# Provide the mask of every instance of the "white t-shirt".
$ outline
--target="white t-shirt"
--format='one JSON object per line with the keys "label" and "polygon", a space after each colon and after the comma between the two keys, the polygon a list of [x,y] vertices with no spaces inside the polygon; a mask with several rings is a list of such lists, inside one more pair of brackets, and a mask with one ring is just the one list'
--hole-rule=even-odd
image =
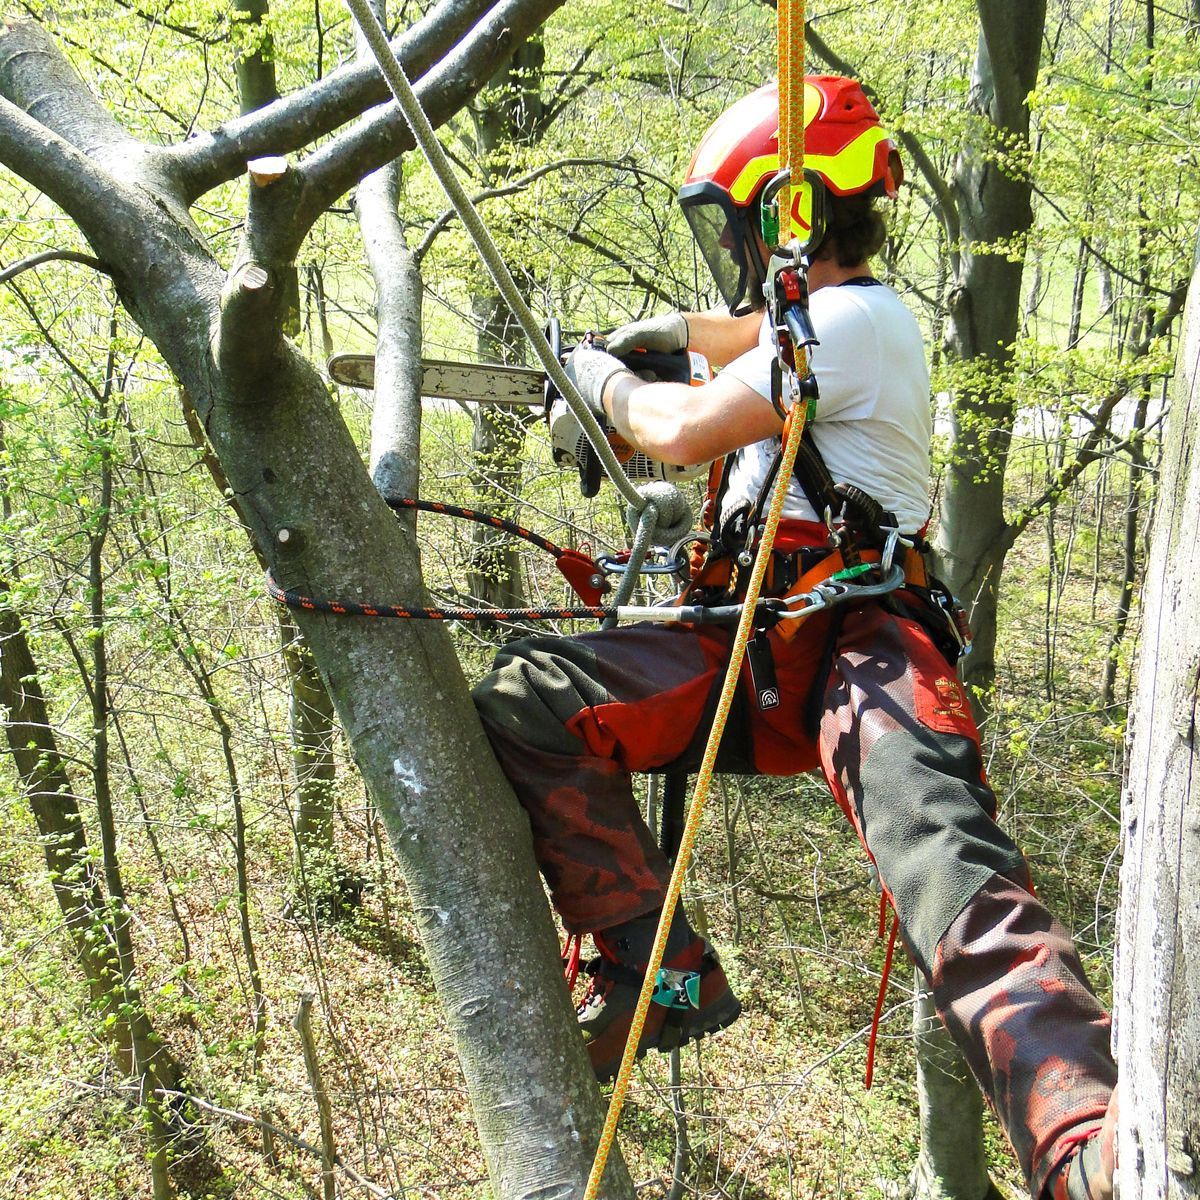
{"label": "white t-shirt", "polygon": [[[810,296],[810,317],[820,344],[811,349],[810,360],[819,390],[812,436],[835,482],[851,484],[863,490],[894,514],[903,533],[917,532],[929,518],[930,445],[932,428],[928,376],[923,339],[915,319],[890,286],[849,284],[821,287]],[[722,505],[722,519],[742,504],[756,501],[766,473],[779,450],[781,439],[776,436],[738,450]],[[731,362],[724,370],[770,401],[773,350],[768,319],[764,317],[758,346]],[[785,518],[820,521],[794,478],[782,513]]]}

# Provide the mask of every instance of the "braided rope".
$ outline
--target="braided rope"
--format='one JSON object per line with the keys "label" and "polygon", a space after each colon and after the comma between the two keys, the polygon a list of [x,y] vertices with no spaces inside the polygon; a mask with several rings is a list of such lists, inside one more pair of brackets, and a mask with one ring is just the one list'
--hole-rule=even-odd
{"label": "braided rope", "polygon": [[523,621],[597,619],[615,618],[619,615],[617,607],[599,606],[505,608],[475,608],[451,606],[435,607],[402,606],[379,602],[360,602],[309,597],[293,589],[283,588],[268,571],[266,581],[268,594],[272,599],[291,608],[341,615],[375,617],[387,617],[410,620],[422,619],[473,622],[500,621]]}
{"label": "braided rope", "polygon": [[596,1200],[628,1089],[658,970],[664,957],[668,934],[697,837],[702,813],[710,789],[720,742],[735,696],[748,643],[756,622],[757,604],[774,543],[807,415],[803,407],[790,425],[782,452],[776,485],[751,574],[714,720],[704,753],[659,922],[593,1165],[583,1200]]}
{"label": "braided rope", "polygon": [[[614,602],[617,606],[623,606],[628,604],[640,579],[639,570],[649,551],[658,522],[659,512],[657,504],[650,500],[640,514],[637,527],[630,552],[629,565],[620,582]],[[615,616],[604,621],[603,628],[609,629],[616,626],[617,620]]]}
{"label": "braided rope", "polygon": [[[628,1090],[658,972],[665,953],[667,939],[698,833],[702,813],[711,785],[718,749],[736,692],[747,646],[755,624],[757,604],[786,498],[807,415],[807,404],[788,421],[771,503],[751,573],[729,661],[665,899],[589,1179],[583,1200],[596,1200]],[[802,180],[804,140],[804,0],[778,0],[779,121],[780,168],[791,168],[793,179]],[[786,245],[791,231],[791,187],[782,196],[780,242]],[[803,347],[795,347],[795,370],[801,379],[808,374],[808,359]]]}
{"label": "braided rope", "polygon": [[[804,119],[805,97],[804,74],[805,45],[804,0],[778,0],[778,53],[779,129],[778,140],[781,169],[793,168],[791,178],[797,188],[801,185],[804,154],[805,123]],[[789,183],[781,191],[779,218],[780,223],[779,242],[785,246],[791,237],[793,184]]]}

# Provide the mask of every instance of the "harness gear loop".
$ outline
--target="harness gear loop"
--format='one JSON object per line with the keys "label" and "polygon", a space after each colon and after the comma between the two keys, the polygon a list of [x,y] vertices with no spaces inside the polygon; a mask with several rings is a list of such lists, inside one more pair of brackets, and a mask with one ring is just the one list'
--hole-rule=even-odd
{"label": "harness gear loop", "polygon": [[388,43],[387,35],[367,0],[345,0],[419,146],[476,247],[501,296],[520,325],[541,364],[574,413],[610,479],[624,498],[640,512],[645,502],[624,474],[600,424],[571,382],[524,299],[477,210],[454,173],[446,155],[399,62]]}

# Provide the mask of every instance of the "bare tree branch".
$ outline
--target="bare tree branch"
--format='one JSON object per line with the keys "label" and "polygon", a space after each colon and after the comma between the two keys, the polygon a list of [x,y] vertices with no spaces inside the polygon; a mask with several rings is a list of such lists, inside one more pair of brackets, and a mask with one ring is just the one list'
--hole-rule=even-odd
{"label": "bare tree branch", "polygon": [[112,275],[111,269],[94,256],[82,252],[67,250],[50,250],[24,258],[0,270],[0,284],[6,283],[23,272],[51,261],[68,261],[83,264],[105,274]]}
{"label": "bare tree branch", "polygon": [[[284,154],[298,150],[360,115],[366,109],[390,100],[390,94],[374,63],[357,63],[342,68],[303,89],[257,111],[228,121],[214,129],[164,151],[179,179],[185,198],[189,203],[212,188],[241,174],[246,160],[266,154]],[[490,7],[489,0],[442,0],[423,18],[392,43],[411,79],[420,77],[452,47]]]}
{"label": "bare tree branch", "polygon": [[[1087,237],[1081,233],[1076,233],[1081,243],[1093,257],[1115,276],[1139,288],[1144,288],[1149,292],[1168,298],[1169,302],[1178,292],[1178,287],[1171,289],[1162,288],[1145,280],[1138,279],[1120,268]],[[1033,187],[1034,193],[1065,221],[1073,225],[1071,217],[1046,191],[1035,183]]]}
{"label": "bare tree branch", "polygon": [[101,151],[114,147],[135,147],[139,144],[100,103],[71,67],[45,30],[35,22],[8,20],[0,29],[0,93],[34,120],[63,137],[88,156],[99,158]]}
{"label": "bare tree branch", "polygon": [[627,273],[630,282],[667,305],[675,306],[678,300],[669,293],[650,277],[640,272],[630,264],[626,256],[607,247],[575,229],[568,229],[551,222],[546,222],[554,229],[565,236],[573,243],[584,247],[613,263]]}

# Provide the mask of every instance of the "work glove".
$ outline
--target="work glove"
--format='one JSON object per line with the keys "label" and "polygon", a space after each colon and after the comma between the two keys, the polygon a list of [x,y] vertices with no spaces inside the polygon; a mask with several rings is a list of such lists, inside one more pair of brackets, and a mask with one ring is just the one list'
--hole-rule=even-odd
{"label": "work glove", "polygon": [[587,345],[580,345],[568,357],[564,366],[567,376],[574,384],[588,407],[604,422],[606,418],[602,404],[602,397],[605,386],[615,374],[627,372],[628,368],[618,359],[610,354]]}
{"label": "work glove", "polygon": [[664,315],[626,324],[613,331],[607,338],[607,347],[610,353],[620,357],[636,349],[668,354],[687,350],[689,334],[686,318],[679,312],[672,312]]}

